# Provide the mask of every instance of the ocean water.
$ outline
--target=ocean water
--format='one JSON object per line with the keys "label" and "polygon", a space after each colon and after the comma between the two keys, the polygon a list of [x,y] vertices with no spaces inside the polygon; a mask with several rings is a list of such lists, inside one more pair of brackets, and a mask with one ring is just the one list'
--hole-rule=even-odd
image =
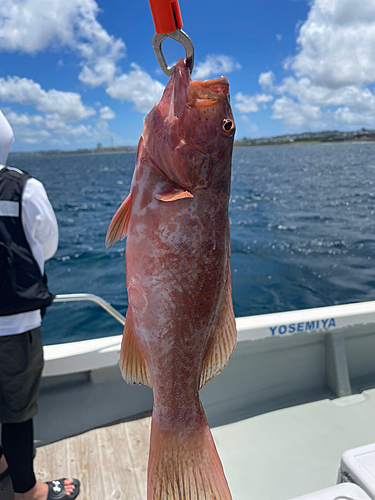
{"label": "ocean water", "polygon": [[[304,145],[240,148],[234,150],[230,209],[232,254],[231,259],[234,308],[236,317],[362,301],[375,300],[375,143],[359,144],[340,144]],[[119,154],[48,156],[11,155],[8,163],[25,170],[43,182],[58,219],[60,234],[58,252],[46,265],[51,292],[56,294],[85,292],[100,295],[124,315],[128,306],[125,282],[125,241],[117,243],[106,252],[104,242],[107,228],[115,211],[128,194],[135,163],[135,153]],[[97,306],[89,303],[61,303],[50,306],[43,323],[44,341],[48,344],[120,334],[123,328]]]}

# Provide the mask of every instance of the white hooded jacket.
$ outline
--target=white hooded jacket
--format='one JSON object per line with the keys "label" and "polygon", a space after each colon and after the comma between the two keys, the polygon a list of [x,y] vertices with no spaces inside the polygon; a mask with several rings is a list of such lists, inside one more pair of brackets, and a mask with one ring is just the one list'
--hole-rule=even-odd
{"label": "white hooded jacket", "polygon": [[[56,218],[52,207],[49,201],[45,190],[41,182],[32,178],[26,181],[22,199],[22,222],[25,235],[35,258],[43,274],[44,270],[44,261],[48,260],[55,254],[58,244],[58,228]],[[33,311],[14,315],[0,317],[0,336],[22,333],[35,328],[41,325],[41,318],[40,311]],[[5,168],[9,152],[14,140],[13,130],[0,109],[0,169]],[[0,200],[0,216],[7,216],[6,204]]]}
{"label": "white hooded jacket", "polygon": [[5,166],[8,156],[9,152],[14,141],[14,136],[13,131],[9,123],[3,114],[0,109],[0,166]]}

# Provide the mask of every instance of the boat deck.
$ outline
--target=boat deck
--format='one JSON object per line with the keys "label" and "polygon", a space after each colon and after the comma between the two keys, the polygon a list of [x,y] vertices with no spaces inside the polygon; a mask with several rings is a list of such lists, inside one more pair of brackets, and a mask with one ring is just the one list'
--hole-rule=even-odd
{"label": "boat deck", "polygon": [[96,429],[68,439],[39,448],[37,453],[35,470],[39,480],[44,481],[64,477],[78,477],[82,484],[82,492],[79,496],[80,500],[146,500],[146,481],[151,417],[141,419],[122,423]]}
{"label": "boat deck", "polygon": [[[79,500],[146,500],[146,481],[151,417],[141,419],[108,426],[100,428],[38,448],[34,464],[37,480],[44,481],[66,477],[75,477],[80,479],[82,485]],[[9,480],[0,491],[0,500],[12,500]]]}
{"label": "boat deck", "polygon": [[375,388],[358,394],[331,400],[323,400],[266,413],[246,420],[213,429],[213,433],[231,491],[234,500],[288,500],[332,486],[336,484],[341,457],[344,451],[375,442]]}
{"label": "boat deck", "polygon": [[[234,500],[285,500],[335,485],[341,455],[345,450],[375,442],[375,388],[362,393],[333,400],[323,400],[266,413],[242,421],[216,428],[212,430]],[[38,448],[35,465],[38,478],[43,481],[69,476],[79,477],[83,485],[79,500],[146,500],[146,479],[150,425],[150,417],[96,429],[61,441]],[[9,500],[0,494],[2,500]]]}

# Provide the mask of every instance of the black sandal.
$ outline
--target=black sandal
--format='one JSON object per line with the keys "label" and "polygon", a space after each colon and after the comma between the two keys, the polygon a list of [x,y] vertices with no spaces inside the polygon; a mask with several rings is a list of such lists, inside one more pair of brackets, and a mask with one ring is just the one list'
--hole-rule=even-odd
{"label": "black sandal", "polygon": [[64,484],[65,478],[57,480],[45,483],[49,486],[47,500],[74,500],[78,496],[80,489],[80,482],[78,479],[74,479],[72,484],[75,488],[69,496],[65,492]]}
{"label": "black sandal", "polygon": [[0,473],[0,482],[7,477],[10,473],[10,471],[8,467],[1,475]]}

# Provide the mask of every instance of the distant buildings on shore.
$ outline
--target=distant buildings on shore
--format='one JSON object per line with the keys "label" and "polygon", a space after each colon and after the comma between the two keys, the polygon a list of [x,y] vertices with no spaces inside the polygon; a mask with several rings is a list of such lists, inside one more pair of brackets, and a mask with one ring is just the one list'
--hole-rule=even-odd
{"label": "distant buildings on shore", "polygon": [[247,138],[240,139],[235,141],[235,146],[248,146],[271,145],[275,145],[301,143],[316,142],[320,143],[333,142],[356,141],[375,141],[375,130],[362,128],[360,131],[351,131],[347,132],[337,131],[308,132],[299,134],[289,134],[280,136],[260,138],[255,139]]}

